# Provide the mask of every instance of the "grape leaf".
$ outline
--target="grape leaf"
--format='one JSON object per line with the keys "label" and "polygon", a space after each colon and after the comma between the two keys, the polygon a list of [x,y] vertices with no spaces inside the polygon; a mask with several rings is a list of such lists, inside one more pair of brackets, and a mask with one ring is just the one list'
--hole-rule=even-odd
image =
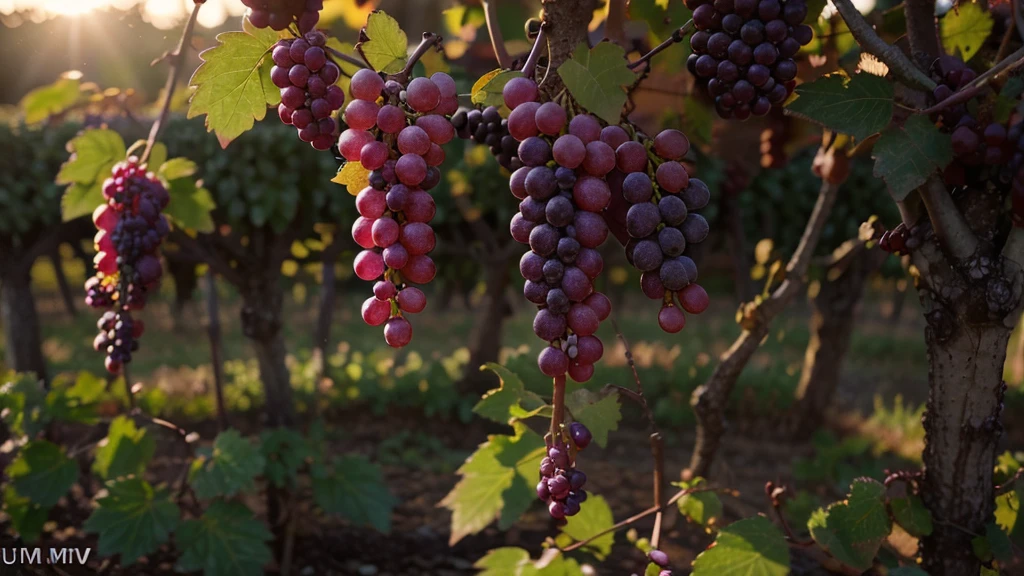
{"label": "grape leaf", "polygon": [[270,29],[255,29],[246,18],[243,22],[243,31],[226,32],[217,35],[218,45],[199,54],[203,62],[190,79],[189,85],[195,88],[191,99],[187,117],[192,118],[205,114],[206,130],[215,132],[223,148],[230,142],[253,127],[255,120],[263,120],[268,107],[280,102],[280,92],[269,80],[270,61],[267,57],[278,40],[278,34]]}
{"label": "grape leaf", "polygon": [[278,487],[284,487],[292,485],[307,457],[311,456],[308,444],[300,433],[288,428],[279,427],[272,430],[264,431],[261,436],[261,451],[266,462],[264,474],[271,483]]}
{"label": "grape leaf", "polygon": [[472,103],[486,107],[491,106],[496,106],[503,117],[507,117],[510,111],[504,104],[502,92],[505,85],[512,79],[523,75],[519,70],[509,70],[495,69],[482,76],[475,82],[470,91]]}
{"label": "grape leaf", "polygon": [[924,183],[931,174],[944,168],[952,159],[952,147],[950,137],[940,132],[926,116],[916,115],[910,117],[902,127],[893,126],[885,130],[874,146],[872,155],[875,160],[874,176],[884,178],[893,200],[902,201],[914,189]]}
{"label": "grape leaf", "polygon": [[50,416],[46,408],[46,400],[47,394],[40,380],[30,373],[11,373],[9,378],[0,388],[0,417],[12,432],[33,437],[43,430],[50,421]]}
{"label": "grape leaf", "polygon": [[[690,520],[702,526],[706,526],[714,520],[716,521],[722,517],[723,507],[721,500],[715,492],[708,491],[704,492],[696,492],[685,495],[676,502],[680,512]],[[683,482],[673,483],[673,485],[683,489],[692,488],[705,484],[705,479],[698,477],[689,482]]]}
{"label": "grape leaf", "polygon": [[314,500],[325,512],[343,516],[354,523],[371,526],[383,533],[389,532],[391,512],[398,500],[391,494],[383,480],[380,468],[361,456],[344,456],[330,465],[317,464],[313,466],[312,479]]}
{"label": "grape leaf", "polygon": [[236,430],[231,429],[220,433],[215,440],[213,446],[201,448],[191,466],[189,480],[197,496],[203,500],[220,496],[231,496],[241,491],[252,489],[254,485],[254,478],[263,471],[265,462],[260,450]]}
{"label": "grape leaf", "polygon": [[993,27],[993,17],[977,3],[971,2],[961,2],[942,17],[940,24],[940,36],[944,50],[951,55],[959,55],[965,62],[970,60],[980,49],[991,32]]}
{"label": "grape leaf", "polygon": [[812,538],[840,562],[859,570],[866,570],[870,568],[881,544],[890,533],[892,526],[885,504],[885,487],[877,481],[867,478],[854,479],[849,497],[845,501],[833,503],[826,509],[820,509],[813,513],[808,525]]}
{"label": "grape leaf", "polygon": [[[164,169],[164,165],[167,161],[168,150],[165,144],[160,142],[155,142],[150,152],[146,162],[147,171],[159,174]],[[187,162],[191,162],[186,159],[183,158],[175,160],[182,160]]]}
{"label": "grape leaf", "polygon": [[503,547],[488,551],[486,555],[475,563],[474,567],[482,571],[476,576],[581,576],[583,571],[575,559],[567,557],[554,549],[548,549],[538,560],[533,560],[528,551],[517,547]]}
{"label": "grape leaf", "polygon": [[402,70],[408,59],[408,38],[396,20],[384,12],[378,10],[370,14],[363,29],[363,34],[368,39],[356,45],[367,61],[374,70],[389,73],[396,73]]}
{"label": "grape leaf", "polygon": [[1016,76],[1008,78],[998,95],[992,113],[992,118],[994,122],[1003,123],[1007,123],[1020,101],[1020,97],[1024,89],[1024,79]]}
{"label": "grape leaf", "polygon": [[120,555],[121,564],[132,564],[137,558],[154,552],[167,541],[179,522],[179,509],[171,499],[167,488],[155,489],[140,477],[112,483],[108,487],[108,495],[97,500],[97,507],[83,526],[85,531],[99,534],[98,551],[101,556]]}
{"label": "grape leaf", "polygon": [[994,523],[990,523],[986,525],[985,535],[977,536],[972,539],[972,547],[976,557],[986,563],[995,560],[1002,562],[1010,562],[1013,558],[1013,546],[1007,534]]}
{"label": "grape leaf", "polygon": [[3,512],[8,516],[11,527],[25,542],[32,543],[37,541],[47,520],[49,509],[45,508],[18,494],[13,486],[7,486],[4,490],[3,497]]}
{"label": "grape leaf", "polygon": [[350,195],[356,196],[364,188],[368,185],[370,171],[363,167],[360,162],[346,162],[331,181],[337,184],[345,186]]}
{"label": "grape leaf", "polygon": [[1001,528],[1009,535],[1012,541],[1018,545],[1024,544],[1024,517],[1020,513],[1020,508],[1022,500],[1020,487],[1005,493],[996,497],[995,522]]}
{"label": "grape leaf", "polygon": [[608,394],[602,397],[585,389],[580,389],[569,395],[566,399],[566,403],[573,416],[587,427],[592,434],[594,443],[603,448],[607,446],[608,436],[611,431],[617,430],[618,424],[621,419],[621,408],[617,394]]}
{"label": "grape leaf", "polygon": [[48,508],[53,506],[67,493],[78,478],[78,469],[74,461],[67,456],[61,447],[44,440],[36,440],[28,443],[22,447],[16,459],[7,467],[6,472],[11,480],[11,484],[18,494],[27,498],[41,507]]}
{"label": "grape leaf", "polygon": [[440,504],[452,511],[450,544],[454,545],[465,536],[479,532],[500,515],[501,525],[510,526],[536,499],[535,488],[538,467],[545,450],[543,439],[518,421],[514,426],[515,436],[493,435],[472,454],[457,472],[462,477]]}
{"label": "grape leaf", "polygon": [[54,83],[31,90],[19,101],[19,108],[23,111],[25,124],[34,124],[54,115],[61,114],[77,103],[81,95],[81,74],[76,72],[70,72],[64,74]]}
{"label": "grape leaf", "polygon": [[627,6],[628,17],[632,20],[638,20],[646,22],[649,31],[652,36],[661,39],[669,36],[692,17],[692,12],[681,2],[665,0],[631,0]]}
{"label": "grape leaf", "polygon": [[[614,523],[613,514],[607,502],[601,495],[590,495],[588,499],[581,505],[579,514],[567,518],[567,524],[561,527],[563,535],[559,537],[567,545],[575,541],[582,541],[612,527]],[[605,560],[610,553],[614,544],[614,530],[597,538],[585,545],[583,549],[591,553],[600,561]]]}
{"label": "grape leaf", "polygon": [[911,535],[919,538],[931,534],[933,529],[931,513],[924,505],[920,497],[915,495],[911,495],[901,498],[895,498],[890,501],[890,507],[894,521]]}
{"label": "grape leaf", "polygon": [[790,560],[788,547],[784,536],[778,528],[764,516],[760,515],[739,520],[723,528],[717,536],[714,543],[694,559],[692,576],[738,576],[743,575],[774,576],[786,576],[790,569]]}
{"label": "grape leaf", "polygon": [[181,572],[203,571],[204,576],[249,576],[263,573],[262,567],[272,560],[272,553],[266,542],[272,539],[272,535],[262,523],[254,518],[252,511],[239,501],[227,502],[218,500],[212,503],[200,518],[188,520],[182,523],[175,534],[176,544],[181,553],[175,569]]}
{"label": "grape leaf", "polygon": [[62,166],[56,178],[57,185],[69,185],[62,198],[62,217],[65,222],[85,215],[91,214],[96,207],[104,202],[102,191],[102,183],[108,176],[114,164],[125,159],[126,149],[123,139],[114,131],[106,129],[88,129],[67,143],[72,156]]}
{"label": "grape leaf", "polygon": [[862,140],[884,129],[892,118],[894,89],[892,84],[883,78],[864,73],[847,76],[841,73],[835,73],[801,85],[795,89],[797,97],[786,105],[786,112],[814,122],[832,130],[851,135],[858,140]]}
{"label": "grape leaf", "polygon": [[571,58],[559,66],[558,73],[567,88],[577,103],[609,124],[619,124],[627,96],[624,88],[636,81],[636,75],[628,68],[623,48],[611,42],[601,42],[589,50],[585,42],[579,45]]}
{"label": "grape leaf", "polygon": [[529,412],[545,405],[544,401],[536,394],[526,390],[522,380],[514,373],[505,367],[495,363],[488,363],[480,369],[487,369],[499,376],[501,384],[499,388],[488,391],[474,407],[473,412],[480,416],[502,424],[508,423],[511,418],[521,418],[526,416]]}
{"label": "grape leaf", "polygon": [[166,181],[172,181],[181,178],[187,178],[192,176],[196,173],[198,168],[195,162],[186,158],[181,157],[168,160],[158,166],[157,175]]}
{"label": "grape leaf", "polygon": [[202,233],[208,233],[213,231],[215,227],[211,212],[216,208],[216,204],[209,190],[203,187],[197,186],[197,182],[189,177],[183,177],[169,182],[169,193],[172,199],[163,213],[178,227]]}
{"label": "grape leaf", "polygon": [[110,479],[132,475],[141,475],[154,454],[157,441],[143,428],[139,429],[129,417],[119,416],[111,422],[107,437],[99,444],[93,466],[93,470],[104,479]]}

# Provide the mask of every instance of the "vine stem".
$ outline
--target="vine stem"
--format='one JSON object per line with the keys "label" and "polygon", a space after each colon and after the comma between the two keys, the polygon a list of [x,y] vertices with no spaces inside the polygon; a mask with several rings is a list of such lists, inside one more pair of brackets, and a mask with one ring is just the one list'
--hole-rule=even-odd
{"label": "vine stem", "polygon": [[663,516],[662,506],[663,502],[664,474],[664,462],[663,451],[664,443],[663,438],[659,432],[653,432],[650,437],[652,455],[654,460],[653,488],[654,496],[654,506],[659,509],[655,514],[655,519],[650,539],[651,546],[655,549],[659,548]]}
{"label": "vine stem", "polygon": [[540,57],[541,47],[546,45],[546,29],[548,25],[545,21],[541,26],[527,59],[521,71],[525,77],[533,79],[536,71],[536,67]]}
{"label": "vine stem", "polygon": [[833,0],[835,7],[862,48],[875,56],[889,67],[893,74],[906,84],[931,91],[937,84],[923,72],[898,48],[885,42],[876,32],[854,5],[852,0]]}
{"label": "vine stem", "polygon": [[165,59],[169,61],[170,65],[167,81],[164,88],[164,94],[159,115],[150,130],[144,151],[139,162],[144,164],[148,158],[169,114],[172,99],[180,72],[184,64],[186,49],[193,33],[197,19],[198,13],[203,3],[196,2],[184,28],[177,47],[173,52],[167,53],[150,64],[153,65]]}
{"label": "vine stem", "polygon": [[369,68],[368,63],[348,54],[341,52],[336,49],[329,46],[324,46],[325,50],[331,55],[347,63],[363,69]]}
{"label": "vine stem", "polygon": [[803,540],[797,537],[791,528],[781,508],[782,502],[782,498],[786,491],[784,487],[777,487],[770,481],[765,484],[765,492],[786,536],[788,543],[795,547],[812,547],[817,543],[813,540]]}
{"label": "vine stem", "polygon": [[1012,70],[1024,64],[1024,46],[1004,58],[998,63],[950,96],[930,107],[916,112],[923,114],[931,114],[957,104],[963,103],[977,95],[989,82],[999,75],[1007,71]]}
{"label": "vine stem", "polygon": [[564,374],[553,378],[553,386],[552,413],[549,431],[553,445],[561,443],[561,425],[563,420],[565,407],[565,396],[566,378]]}
{"label": "vine stem", "polygon": [[482,4],[484,12],[486,25],[498,65],[503,69],[511,68],[512,60],[506,48],[502,33],[498,24],[497,4],[498,0],[483,0]]}
{"label": "vine stem", "polygon": [[694,23],[692,19],[676,30],[665,40],[635,61],[628,64],[628,68],[633,69],[637,68],[650,60],[654,56],[663,51],[673,44],[680,42],[688,36],[694,27]]}
{"label": "vine stem", "polygon": [[393,77],[404,85],[408,81],[414,66],[423,56],[430,49],[439,45],[442,41],[442,37],[431,32],[424,32],[420,43],[410,56],[404,68]]}
{"label": "vine stem", "polygon": [[1016,28],[1023,41],[1024,39],[1024,15],[1021,10],[1020,4],[1022,0],[1011,0],[1013,19],[1011,26]]}

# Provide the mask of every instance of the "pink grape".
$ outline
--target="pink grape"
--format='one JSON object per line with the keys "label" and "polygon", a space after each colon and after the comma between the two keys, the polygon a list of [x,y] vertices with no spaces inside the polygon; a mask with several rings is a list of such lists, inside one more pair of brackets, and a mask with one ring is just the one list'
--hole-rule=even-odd
{"label": "pink grape", "polygon": [[382,275],[385,267],[382,256],[378,253],[370,250],[364,250],[356,256],[354,263],[354,269],[357,276],[361,279],[367,281],[372,280]]}
{"label": "pink grape", "polygon": [[375,101],[380,95],[384,87],[384,81],[379,74],[369,69],[360,69],[352,76],[349,88],[350,95],[354,98],[362,100]]}
{"label": "pink grape", "polygon": [[415,287],[407,287],[398,292],[397,299],[398,306],[402,311],[412,313],[419,313],[426,307],[426,298],[423,292],[419,289]]}
{"label": "pink grape", "polygon": [[399,348],[409,344],[412,338],[412,326],[404,317],[397,317],[389,319],[385,325],[384,332],[385,340],[389,346]]}
{"label": "pink grape", "polygon": [[362,305],[361,312],[361,316],[364,322],[371,326],[378,326],[386,322],[390,315],[391,311],[391,307],[388,302],[372,297],[366,299]]}

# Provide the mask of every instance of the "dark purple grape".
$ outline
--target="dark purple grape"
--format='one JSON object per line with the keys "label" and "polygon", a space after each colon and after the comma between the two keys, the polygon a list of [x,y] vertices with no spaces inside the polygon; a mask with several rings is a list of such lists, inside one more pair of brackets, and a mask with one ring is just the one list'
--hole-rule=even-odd
{"label": "dark purple grape", "polygon": [[709,226],[707,220],[699,214],[694,213],[690,213],[686,218],[680,228],[688,244],[696,244],[702,242],[707,236],[709,232]]}
{"label": "dark purple grape", "polygon": [[627,212],[626,224],[627,230],[631,237],[636,238],[644,238],[653,233],[661,220],[658,208],[648,202],[644,202],[632,205]]}
{"label": "dark purple grape", "polygon": [[673,227],[667,226],[658,232],[658,243],[662,252],[667,256],[672,257],[681,256],[686,247],[686,242],[681,231]]}
{"label": "dark purple grape", "polygon": [[631,262],[634,267],[641,272],[645,272],[657,269],[662,263],[663,255],[662,250],[657,242],[650,240],[641,240],[635,244],[631,253]]}

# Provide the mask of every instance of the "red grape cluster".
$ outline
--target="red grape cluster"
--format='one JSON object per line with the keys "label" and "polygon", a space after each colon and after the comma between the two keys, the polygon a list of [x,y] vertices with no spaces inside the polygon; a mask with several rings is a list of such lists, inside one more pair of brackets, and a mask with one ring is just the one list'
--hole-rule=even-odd
{"label": "red grape cluster", "polygon": [[555,102],[537,103],[538,88],[533,80],[520,76],[508,82],[503,91],[504,102],[512,111],[508,119],[509,133],[520,143],[517,152],[523,166],[511,174],[510,183],[511,194],[521,200],[518,213],[510,220],[512,238],[532,248],[521,259],[520,270],[525,280],[524,295],[539,307],[532,326],[537,336],[552,344],[543,349],[537,359],[541,371],[550,378],[568,375],[577,382],[585,382],[593,376],[594,364],[603,354],[603,345],[595,335],[599,325],[611,313],[610,299],[593,289],[593,281],[603,268],[603,259],[596,249],[607,238],[608,228],[601,214],[611,200],[611,190],[605,178],[615,167],[615,151],[601,139],[602,126],[594,116],[583,114],[568,119],[565,109]]}
{"label": "red grape cluster", "polygon": [[96,351],[107,351],[106,368],[113,373],[119,372],[123,363],[130,361],[130,354],[138,346],[132,343],[142,332],[142,321],[132,321],[128,311],[142,308],[145,304],[145,293],[159,282],[163,271],[157,250],[169,231],[169,223],[162,213],[171,199],[164,185],[134,156],[113,166],[111,177],[104,182],[102,190],[106,201],[93,212],[93,220],[98,230],[94,238],[97,254],[94,260],[96,274],[85,282],[86,303],[93,307],[108,308],[118,304],[120,312],[108,311],[100,321],[100,335],[93,341]]}
{"label": "red grape cluster", "polygon": [[708,205],[710,194],[707,184],[696,178],[690,178],[685,167],[679,162],[688,152],[690,145],[685,135],[677,130],[665,130],[645,144],[628,138],[624,130],[614,126],[622,132],[613,139],[617,145],[615,154],[618,170],[625,175],[617,185],[629,206],[626,216],[626,229],[630,238],[625,247],[626,258],[641,274],[641,289],[650,299],[662,299],[663,305],[658,316],[660,328],[674,334],[685,326],[685,311],[696,314],[704,311],[708,304],[708,295],[696,282],[698,273],[696,263],[686,254],[689,248],[703,241],[709,234],[709,225],[706,219],[696,212]]}
{"label": "red grape cluster", "polygon": [[670,560],[668,554],[661,550],[653,549],[648,554],[648,559],[654,564],[661,568],[658,574],[660,576],[672,576],[672,572],[669,568],[670,564]]}
{"label": "red grape cluster", "polygon": [[470,139],[479,144],[487,145],[499,164],[510,171],[514,171],[523,166],[517,155],[519,142],[509,134],[508,121],[500,116],[497,107],[489,106],[481,111],[476,109],[468,110],[459,110],[452,118],[452,123],[458,136],[465,139]]}
{"label": "red grape cluster", "polygon": [[559,442],[548,445],[547,455],[541,461],[539,470],[541,478],[536,487],[536,492],[539,499],[548,503],[549,514],[555,519],[561,521],[567,517],[576,515],[580,510],[580,506],[587,498],[587,493],[583,488],[587,479],[585,474],[575,468],[575,453],[586,448],[592,439],[592,433],[580,422],[572,422],[569,427],[570,442]]}
{"label": "red grape cluster", "polygon": [[271,81],[280,89],[281,101],[278,107],[279,118],[286,124],[295,126],[302,141],[309,143],[318,150],[329,150],[334,143],[338,125],[332,115],[344,105],[344,92],[336,83],[340,76],[340,68],[328,58],[325,50],[326,36],[318,31],[311,31],[301,38],[281,39],[272,51],[273,66],[271,70]]}
{"label": "red grape cluster", "polygon": [[723,118],[746,119],[752,115],[759,116],[767,114],[773,105],[781,104],[794,89],[797,66],[793,58],[813,37],[812,29],[802,23],[808,12],[805,0],[685,0],[686,6],[693,10],[693,21],[698,31],[689,38],[693,52],[687,59],[688,68],[706,88],[715,103],[717,113]]}
{"label": "red grape cluster", "polygon": [[374,296],[365,301],[362,308],[362,319],[371,326],[384,325],[385,340],[392,347],[403,347],[412,340],[412,326],[402,313],[418,313],[425,308],[426,298],[421,290],[406,283],[426,284],[434,278],[437,268],[428,254],[434,249],[436,240],[429,223],[435,215],[435,203],[428,191],[440,182],[440,166],[446,156],[441,146],[454,138],[455,131],[446,115],[457,110],[457,92],[454,80],[440,71],[429,78],[415,78],[404,88],[395,80],[385,80],[375,72],[364,68],[353,75],[350,86],[351,101],[343,114],[348,127],[338,139],[339,151],[348,162],[358,162],[370,172],[368,185],[357,196],[356,205],[360,215],[352,227],[353,238],[364,250],[355,257],[354,267],[356,275],[366,281],[378,280],[373,287]]}
{"label": "red grape cluster", "polygon": [[286,29],[294,20],[302,34],[311,31],[319,20],[319,13],[323,8],[323,0],[242,0],[243,4],[250,9],[249,19],[253,26],[260,28],[270,27],[274,30],[280,31]]}

